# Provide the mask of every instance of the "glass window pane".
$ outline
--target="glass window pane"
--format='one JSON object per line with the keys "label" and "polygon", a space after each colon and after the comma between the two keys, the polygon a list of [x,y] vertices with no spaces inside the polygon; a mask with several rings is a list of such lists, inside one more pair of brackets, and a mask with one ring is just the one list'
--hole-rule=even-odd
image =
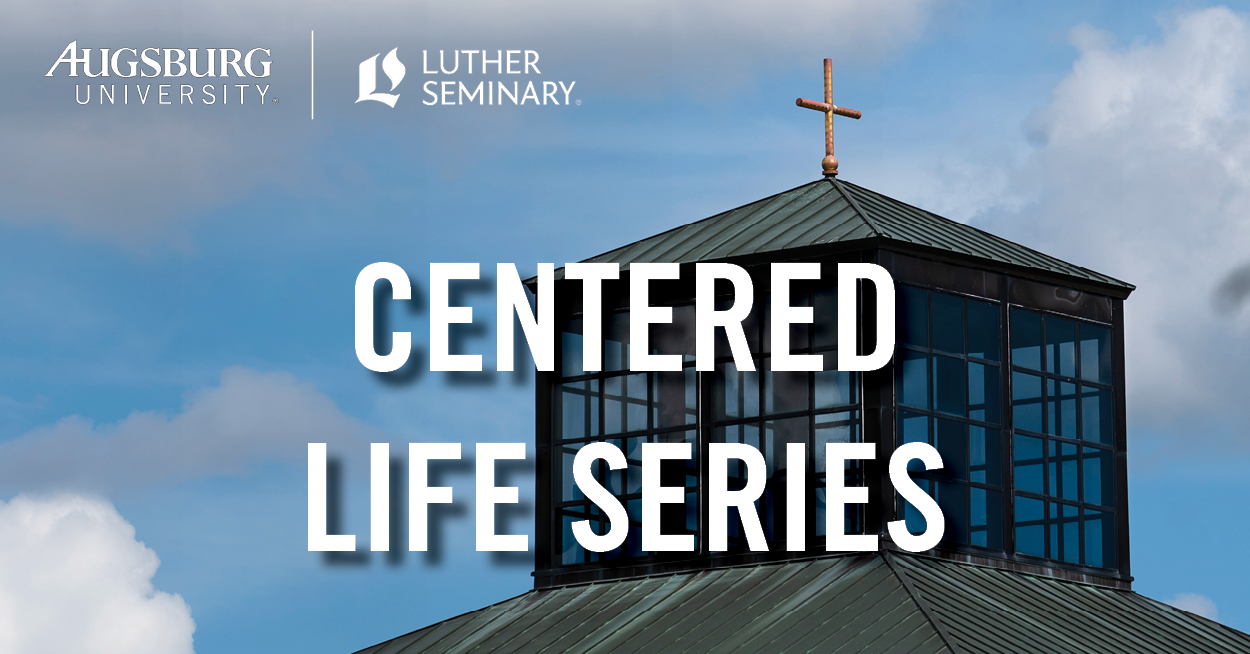
{"label": "glass window pane", "polygon": [[583,443],[560,446],[561,458],[561,501],[576,501],[585,499],[584,495],[574,480],[573,465],[577,452],[583,447]]}
{"label": "glass window pane", "polygon": [[567,440],[585,439],[597,435],[598,429],[598,400],[597,396],[598,380],[566,383],[560,386],[561,423],[560,438]]}
{"label": "glass window pane", "polygon": [[1000,337],[1000,314],[998,305],[968,299],[967,304],[967,344],[969,355],[995,361],[1000,359],[999,351]]}
{"label": "glass window pane", "polygon": [[1038,438],[1016,434],[1014,438],[1014,465],[1015,487],[1019,490],[1037,493],[1044,493],[1043,478],[1043,440]]}
{"label": "glass window pane", "polygon": [[965,544],[970,543],[970,520],[969,487],[962,484],[947,482],[937,482],[937,499],[939,506],[942,510],[945,521],[945,531],[942,538],[947,541]]}
{"label": "glass window pane", "polygon": [[825,472],[826,450],[826,443],[849,443],[858,441],[857,428],[854,412],[837,412],[839,413],[823,414],[816,416],[814,453],[815,461],[815,471],[818,475]]}
{"label": "glass window pane", "polygon": [[969,452],[970,466],[969,477],[971,481],[993,485],[1001,485],[1001,448],[999,431],[974,425],[969,427]]}
{"label": "glass window pane", "polygon": [[[821,409],[830,408],[852,404],[856,401],[858,395],[853,386],[858,375],[854,373],[831,370],[814,373],[814,393],[815,409]],[[827,359],[833,357],[827,355]]]}
{"label": "glass window pane", "polygon": [[761,453],[765,460],[768,479],[785,476],[788,463],[786,459],[786,444],[791,443],[808,443],[809,422],[807,417],[799,417],[765,422],[764,439],[764,447]]}
{"label": "glass window pane", "polygon": [[648,437],[635,437],[626,439],[626,447],[627,467],[625,473],[625,493],[630,494],[641,493],[642,479],[641,444],[648,441]]}
{"label": "glass window pane", "polygon": [[1048,433],[1074,439],[1078,438],[1077,429],[1077,409],[1076,384],[1047,380],[1048,394],[1047,412],[1048,420]]}
{"label": "glass window pane", "polygon": [[1042,319],[1040,315],[1014,308],[1011,312],[1011,321],[1010,325],[1011,335],[1012,364],[1017,366],[1040,370],[1042,366],[1041,356],[1042,352]]}
{"label": "glass window pane", "polygon": [[648,373],[636,373],[623,378],[625,384],[627,409],[624,431],[636,431],[648,429],[647,423],[648,385],[649,377]]}
{"label": "glass window pane", "polygon": [[[645,372],[637,375],[610,377],[604,380],[604,404],[605,434],[614,434],[631,430],[629,425],[631,418],[638,418],[632,404],[636,401],[625,395],[630,389],[629,377],[639,376],[644,378],[642,384],[645,390]],[[640,405],[642,426],[633,429],[645,428],[646,416],[645,398]]]}
{"label": "glass window pane", "polygon": [[[717,420],[754,417],[759,415],[759,375],[757,371],[739,372],[732,361],[717,365],[714,386],[714,414]],[[758,360],[754,365],[759,366]]]}
{"label": "glass window pane", "polygon": [[583,352],[582,319],[575,319],[567,322],[561,331],[561,374],[565,377],[579,376],[584,374],[583,363]]}
{"label": "glass window pane", "polygon": [[1001,510],[1001,493],[979,488],[970,488],[970,544],[1000,550],[1003,546],[1002,540]]}
{"label": "glass window pane", "polygon": [[1012,379],[1013,414],[1013,423],[1016,428],[1038,432],[1042,432],[1042,377],[1018,372],[1013,372]]}
{"label": "glass window pane", "polygon": [[1016,496],[1015,501],[1015,543],[1017,552],[1040,557],[1045,556],[1044,503],[1040,500]]}
{"label": "glass window pane", "polygon": [[[927,522],[923,515],[910,503],[900,497],[900,501],[903,506],[903,515],[906,526],[910,534],[917,535],[924,533],[927,526]],[[915,479],[914,483],[928,494],[932,495],[930,488],[932,482],[925,479]]]}
{"label": "glass window pane", "polygon": [[651,373],[655,386],[653,390],[655,398],[655,423],[658,428],[695,424],[697,411],[697,390],[695,369],[689,366],[679,372],[663,372]]}
{"label": "glass window pane", "polygon": [[649,345],[652,354],[674,354],[683,355],[683,361],[693,361],[695,332],[695,311],[693,305],[681,305],[672,307],[672,322],[666,323],[654,323],[649,326]]}
{"label": "glass window pane", "polygon": [[963,360],[934,354],[933,361],[934,407],[937,411],[950,414],[964,416],[967,408],[967,392],[966,365]]}
{"label": "glass window pane", "polygon": [[1077,455],[1077,445],[1051,440],[1047,441],[1049,458],[1048,465],[1049,486],[1048,490],[1050,495],[1070,500],[1078,500]]}
{"label": "glass window pane", "polygon": [[1090,504],[1113,506],[1115,494],[1113,483],[1113,464],[1114,458],[1112,452],[1093,448],[1085,447],[1083,451],[1083,470],[1084,494],[1083,501]]}
{"label": "glass window pane", "polygon": [[[1067,505],[1060,505],[1059,528],[1059,543],[1060,547],[1058,558],[1068,563],[1080,563],[1080,556],[1079,524],[1080,520],[1078,507]],[[1056,555],[1052,550],[1052,556]]]}
{"label": "glass window pane", "polygon": [[931,293],[931,307],[933,342],[932,349],[940,350],[964,355],[964,330],[963,299],[941,293]]}
{"label": "glass window pane", "polygon": [[1114,445],[1114,437],[1112,419],[1112,400],[1111,391],[1087,386],[1081,386],[1082,436],[1084,440],[1110,445]]}
{"label": "glass window pane", "polygon": [[896,356],[898,375],[898,385],[899,401],[901,405],[924,409],[929,409],[928,373],[929,359],[927,355],[907,350],[900,350]]}
{"label": "glass window pane", "polygon": [[[918,442],[931,444],[929,434],[929,417],[903,412],[899,412],[902,438],[902,443]],[[908,462],[908,471],[924,471],[924,465],[920,460],[914,459]]]}
{"label": "glass window pane", "polygon": [[897,294],[897,342],[925,347],[929,347],[928,292],[905,285],[896,286]]}
{"label": "glass window pane", "polygon": [[996,424],[1000,422],[1000,368],[996,366],[989,366],[978,363],[968,363],[968,418]]}
{"label": "glass window pane", "polygon": [[608,316],[604,337],[605,341],[604,371],[621,371],[629,369],[629,311],[617,311]]}
{"label": "glass window pane", "polygon": [[1046,359],[1046,370],[1052,373],[1067,376],[1076,376],[1075,366],[1076,362],[1075,344],[1076,338],[1076,326],[1075,322],[1050,316],[1046,318],[1046,340],[1047,344]]}
{"label": "glass window pane", "polygon": [[809,372],[775,372],[771,370],[771,361],[766,359],[764,363],[765,369],[765,410],[767,414],[785,413],[808,410],[808,388]]}
{"label": "glass window pane", "polygon": [[[625,486],[628,473],[628,466],[624,469],[613,470],[602,459],[592,463],[592,469],[603,486],[612,494],[618,496],[625,494]],[[606,441],[624,452],[627,447],[626,439],[610,439]]]}
{"label": "glass window pane", "polygon": [[562,546],[561,563],[564,565],[572,565],[584,563],[586,552],[577,542],[572,530],[573,523],[585,518],[565,514],[562,518]]}
{"label": "glass window pane", "polygon": [[1112,568],[1116,565],[1114,513],[1089,510],[1084,511],[1084,550],[1085,564],[1090,566]]}
{"label": "glass window pane", "polygon": [[935,433],[936,447],[943,461],[943,468],[939,470],[938,474],[964,480],[968,480],[968,445],[967,428],[964,423],[939,418],[935,420]]}
{"label": "glass window pane", "polygon": [[813,292],[814,320],[813,331],[814,347],[818,349],[837,347],[837,288],[826,288]]}
{"label": "glass window pane", "polygon": [[1102,327],[1082,323],[1080,327],[1080,355],[1081,375],[1082,379],[1111,385],[1111,364],[1110,331]]}

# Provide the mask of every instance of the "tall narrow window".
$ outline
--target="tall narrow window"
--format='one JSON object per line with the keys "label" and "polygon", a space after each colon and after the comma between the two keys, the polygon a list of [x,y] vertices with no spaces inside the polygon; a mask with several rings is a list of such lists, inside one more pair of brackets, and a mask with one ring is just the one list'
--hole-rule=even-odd
{"label": "tall narrow window", "polygon": [[[605,318],[603,350],[604,372],[587,374],[582,368],[583,328],[579,317],[566,321],[561,332],[561,380],[556,393],[557,422],[552,436],[556,447],[558,473],[553,494],[561,547],[559,565],[575,565],[644,557],[652,554],[641,549],[641,525],[642,443],[691,443],[692,457],[689,461],[665,461],[661,469],[661,484],[686,488],[686,503],[662,506],[661,531],[670,534],[698,534],[698,451],[696,433],[698,402],[697,376],[694,369],[694,306],[675,306],[673,324],[653,325],[649,337],[652,354],[678,354],[683,356],[683,370],[670,372],[629,372],[628,367],[630,350],[628,312],[611,313]],[[622,547],[604,553],[588,552],[574,539],[572,524],[587,519],[596,533],[604,534],[610,527],[605,515],[580,492],[573,480],[573,460],[585,443],[604,441],[619,447],[627,458],[627,468],[612,471],[602,459],[591,465],[595,479],[617,497],[628,512],[630,530]]]}
{"label": "tall narrow window", "polygon": [[[825,501],[826,476],[825,453],[827,443],[861,441],[859,402],[859,374],[837,371],[837,292],[836,288],[795,289],[789,304],[813,307],[814,325],[792,325],[789,338],[791,353],[821,356],[824,363],[820,372],[778,372],[771,370],[768,310],[768,297],[757,298],[754,310],[744,325],[756,372],[740,371],[735,366],[728,347],[718,329],[718,355],[713,385],[711,415],[714,442],[748,443],[761,451],[766,462],[767,480],[764,493],[755,504],[770,550],[785,549],[786,478],[797,467],[803,468],[807,480],[806,529],[809,550],[822,551],[826,528]],[[747,542],[738,513],[732,509],[728,519],[730,552],[747,550]],[[863,533],[862,505],[847,505],[844,520],[845,533]],[[843,473],[846,486],[863,486],[862,466],[849,461]],[[806,443],[806,461],[789,461],[785,451],[788,443]],[[740,465],[730,467],[729,487],[733,491],[746,485]]]}
{"label": "tall narrow window", "polygon": [[1012,458],[1014,466],[1016,552],[1093,567],[1111,568],[1116,566],[1113,400],[1110,330],[1102,325],[1012,308],[1010,325],[1012,377]]}
{"label": "tall narrow window", "polygon": [[[897,287],[896,335],[897,443],[924,442],[937,448],[945,467],[927,472],[916,461],[910,476],[940,504],[946,521],[944,539],[949,542],[1001,550],[1003,546],[1002,505],[1002,445],[1000,304],[901,285]],[[915,507],[900,498],[900,511],[913,534],[925,531],[926,521]]]}

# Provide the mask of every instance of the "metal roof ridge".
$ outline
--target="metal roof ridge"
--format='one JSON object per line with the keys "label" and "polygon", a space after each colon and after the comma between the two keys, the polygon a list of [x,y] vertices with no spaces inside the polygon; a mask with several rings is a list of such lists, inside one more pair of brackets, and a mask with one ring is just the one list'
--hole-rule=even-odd
{"label": "metal roof ridge", "polygon": [[[1136,286],[1130,283],[1081,265],[1047,254],[1036,249],[1010,240],[992,233],[970,224],[957,221],[935,213],[931,211],[867,188],[848,182],[857,188],[898,203],[932,217],[978,233],[995,241],[1024,249],[1031,253],[1047,259],[1052,259],[1068,265],[1085,272],[1112,280],[1131,290],[1136,290]],[[841,183],[834,179],[834,183],[841,189]]]}
{"label": "metal roof ridge", "polygon": [[833,185],[848,202],[859,216],[865,222],[875,235],[880,237],[889,238],[881,228],[877,225],[872,220],[859,204],[834,176],[828,178]]}
{"label": "metal roof ridge", "polygon": [[629,247],[654,238],[696,225],[720,218],[730,213],[749,206],[766,203],[777,197],[817,183],[821,180],[817,180],[813,182],[808,182],[800,185],[742,205],[726,210],[705,218],[678,225],[653,235],[641,238],[634,241],[590,257],[583,261],[589,261]]}
{"label": "metal roof ridge", "polygon": [[894,574],[903,585],[908,594],[917,605],[921,612],[935,629],[943,643],[954,654],[965,654],[963,650],[957,646],[953,638],[948,632],[935,612],[932,612],[920,594],[901,569],[896,567],[891,560],[894,553],[889,550],[882,550],[881,556],[885,564]]}

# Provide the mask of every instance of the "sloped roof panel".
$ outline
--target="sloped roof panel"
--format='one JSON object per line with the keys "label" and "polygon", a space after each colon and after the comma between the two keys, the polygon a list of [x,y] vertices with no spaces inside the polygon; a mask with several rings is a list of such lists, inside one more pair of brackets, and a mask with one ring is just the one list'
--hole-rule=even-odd
{"label": "sloped roof panel", "polygon": [[927,557],[888,552],[729,568],[539,590],[428,627],[364,650],[360,654],[441,654],[534,653],[601,654],[624,652],[668,653],[911,652],[916,654],[1083,653],[1173,654],[1250,653],[1250,635],[1123,590]]}
{"label": "sloped roof panel", "polygon": [[669,262],[684,263],[721,260],[798,248],[875,238],[972,257],[1013,267],[1036,270],[1131,291],[1133,286],[1112,277],[1063,261],[964,224],[958,223],[854,184],[831,179],[822,179],[711,217],[658,234],[589,259],[588,262],[617,262],[625,269],[632,262]]}
{"label": "sloped roof panel", "polygon": [[364,650],[361,654],[562,652],[582,654],[708,652],[849,652],[878,651],[950,654],[918,606],[879,557],[839,557],[779,565],[719,569],[655,578],[624,580],[564,588],[537,590],[476,612],[465,614]]}

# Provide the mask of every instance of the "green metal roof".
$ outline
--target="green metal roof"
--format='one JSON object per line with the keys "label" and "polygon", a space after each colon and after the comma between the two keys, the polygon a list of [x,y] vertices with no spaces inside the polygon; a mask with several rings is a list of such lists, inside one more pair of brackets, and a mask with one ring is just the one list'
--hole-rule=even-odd
{"label": "green metal roof", "polygon": [[632,262],[673,262],[682,263],[721,260],[814,246],[877,239],[922,250],[934,250],[996,263],[1005,268],[1021,272],[1040,271],[1116,289],[1125,295],[1134,288],[1131,284],[1064,261],[850,183],[828,177],[699,221],[684,225],[586,260],[590,262],[617,262],[624,268]]}
{"label": "green metal roof", "polygon": [[469,653],[698,653],[871,652],[975,654],[1023,653],[1250,653],[1250,635],[1127,591],[920,556],[884,552],[702,571],[539,590],[432,625],[364,650],[359,654]]}

